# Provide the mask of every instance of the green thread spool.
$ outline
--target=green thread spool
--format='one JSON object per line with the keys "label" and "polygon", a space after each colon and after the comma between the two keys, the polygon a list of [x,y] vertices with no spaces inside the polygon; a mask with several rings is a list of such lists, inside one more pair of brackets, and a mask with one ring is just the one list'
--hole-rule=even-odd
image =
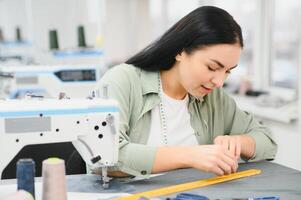
{"label": "green thread spool", "polygon": [[4,39],[4,38],[2,29],[0,27],[0,42],[5,40]]}
{"label": "green thread spool", "polygon": [[59,48],[58,38],[57,31],[55,30],[50,30],[49,33],[49,46],[50,50],[58,50]]}
{"label": "green thread spool", "polygon": [[81,24],[80,27],[79,25],[77,29],[78,43],[78,47],[87,47],[85,39],[85,35],[84,28]]}
{"label": "green thread spool", "polygon": [[20,27],[16,27],[16,31],[15,29],[16,33],[16,41],[21,42],[22,40],[22,36]]}

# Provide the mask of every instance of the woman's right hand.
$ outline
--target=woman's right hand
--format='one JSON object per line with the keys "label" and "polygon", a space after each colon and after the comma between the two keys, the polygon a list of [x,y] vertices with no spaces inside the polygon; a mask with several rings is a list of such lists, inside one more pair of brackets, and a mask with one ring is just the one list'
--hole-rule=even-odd
{"label": "woman's right hand", "polygon": [[199,146],[188,147],[187,156],[188,165],[191,167],[202,170],[202,171],[215,173],[217,175],[223,175],[233,173],[237,171],[238,166],[238,162],[234,155],[232,155],[230,151],[226,149],[221,145],[197,145]]}

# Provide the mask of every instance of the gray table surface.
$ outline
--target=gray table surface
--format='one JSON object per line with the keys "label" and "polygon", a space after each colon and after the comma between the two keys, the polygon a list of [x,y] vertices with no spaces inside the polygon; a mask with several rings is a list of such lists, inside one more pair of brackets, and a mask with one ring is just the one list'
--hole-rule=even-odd
{"label": "gray table surface", "polygon": [[[276,196],[286,200],[301,200],[301,172],[275,163],[265,161],[263,162],[240,164],[239,171],[250,169],[258,169],[263,170],[261,174],[218,184],[204,187],[184,192],[204,195],[211,199],[220,199],[243,198],[251,197]],[[163,175],[141,180],[133,180],[128,178],[114,179],[110,182],[110,189],[102,190],[100,177],[95,175],[81,175],[67,176],[68,192],[79,192],[110,193],[114,192],[131,193],[137,193],[159,188],[213,177],[213,174],[207,173],[192,169],[182,169],[169,172]],[[169,195],[168,196],[173,197],[177,194]]]}

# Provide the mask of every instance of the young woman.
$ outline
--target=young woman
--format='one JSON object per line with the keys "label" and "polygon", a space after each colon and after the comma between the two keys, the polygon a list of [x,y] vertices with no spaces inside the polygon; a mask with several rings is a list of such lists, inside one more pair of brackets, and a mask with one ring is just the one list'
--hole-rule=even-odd
{"label": "young woman", "polygon": [[147,177],[152,173],[157,173],[180,168],[186,168],[190,167],[220,175],[236,172],[239,158],[249,161],[268,159],[273,159],[277,150],[277,146],[268,129],[260,124],[249,114],[240,110],[232,99],[221,88],[225,80],[232,70],[237,66],[243,46],[241,28],[227,12],[217,7],[205,6],[196,9],[183,18],[168,30],[162,37],[128,60],[123,64],[114,67],[105,74],[99,83],[97,88],[101,90],[103,85],[108,85],[108,92],[110,97],[116,99],[120,105],[120,140],[119,163],[117,168],[113,169],[112,175],[128,174]]}

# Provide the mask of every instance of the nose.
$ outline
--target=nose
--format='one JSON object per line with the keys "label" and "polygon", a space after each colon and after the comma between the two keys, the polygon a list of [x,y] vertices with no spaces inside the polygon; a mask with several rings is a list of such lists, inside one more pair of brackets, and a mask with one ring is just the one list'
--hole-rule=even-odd
{"label": "nose", "polygon": [[214,85],[215,88],[219,88],[223,86],[226,76],[224,73],[220,72],[221,73],[216,73],[212,79],[211,81]]}

